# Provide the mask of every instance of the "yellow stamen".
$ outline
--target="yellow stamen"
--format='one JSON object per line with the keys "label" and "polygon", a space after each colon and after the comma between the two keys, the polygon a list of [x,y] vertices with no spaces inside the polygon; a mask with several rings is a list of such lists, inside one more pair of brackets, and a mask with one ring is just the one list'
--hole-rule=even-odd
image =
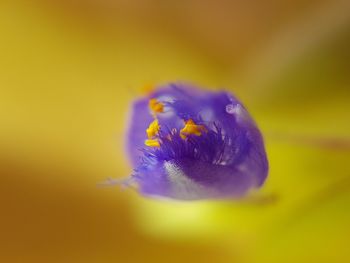
{"label": "yellow stamen", "polygon": [[153,98],[149,100],[149,107],[154,114],[161,113],[165,112],[164,111],[164,104],[160,102],[155,98]]}
{"label": "yellow stamen", "polygon": [[160,144],[158,140],[156,139],[146,139],[148,140],[144,140],[146,141],[144,142],[146,146],[153,147],[160,147]]}
{"label": "yellow stamen", "polygon": [[148,138],[151,139],[156,136],[159,132],[160,128],[160,126],[157,119],[155,119],[149,126],[147,130],[146,131]]}
{"label": "yellow stamen", "polygon": [[149,83],[145,85],[141,88],[141,92],[146,95],[148,95],[152,93],[155,89],[155,85],[150,83]]}
{"label": "yellow stamen", "polygon": [[192,135],[201,136],[202,134],[202,132],[206,132],[207,130],[203,125],[199,125],[195,124],[195,122],[191,119],[190,119],[185,122],[185,125],[183,129],[181,129],[180,134],[180,135],[182,139],[186,139],[187,137],[187,135],[194,134]]}

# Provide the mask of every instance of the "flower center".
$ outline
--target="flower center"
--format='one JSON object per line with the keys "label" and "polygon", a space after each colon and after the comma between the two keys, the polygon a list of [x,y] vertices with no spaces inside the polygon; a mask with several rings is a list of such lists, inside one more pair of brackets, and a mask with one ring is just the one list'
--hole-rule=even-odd
{"label": "flower center", "polygon": [[[160,147],[160,142],[158,137],[161,126],[160,127],[157,117],[157,113],[164,113],[164,104],[160,102],[155,98],[149,99],[149,107],[153,114],[154,120],[149,126],[146,130],[146,132],[148,139],[145,140],[145,145],[151,147]],[[192,119],[188,119],[185,123],[184,127],[180,131],[180,136],[184,141],[190,135],[201,136],[203,132],[209,132],[204,125],[197,125]],[[171,141],[171,136],[170,133],[166,138]]]}

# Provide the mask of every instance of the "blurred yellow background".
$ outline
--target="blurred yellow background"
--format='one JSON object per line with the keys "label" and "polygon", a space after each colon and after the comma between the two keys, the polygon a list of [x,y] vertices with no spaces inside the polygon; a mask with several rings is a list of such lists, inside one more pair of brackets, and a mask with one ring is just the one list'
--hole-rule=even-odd
{"label": "blurred yellow background", "polygon": [[[13,0],[0,2],[0,203],[0,262],[296,262],[350,262],[349,244],[350,236],[350,1],[337,0],[195,1],[119,0],[29,1]],[[240,201],[168,202],[143,198],[133,191],[116,187],[99,188],[95,185],[109,177],[127,177],[132,171],[124,152],[124,135],[131,101],[142,94],[142,86],[183,80],[207,87],[230,89],[245,103],[264,134],[271,168],[268,180],[261,190]]]}

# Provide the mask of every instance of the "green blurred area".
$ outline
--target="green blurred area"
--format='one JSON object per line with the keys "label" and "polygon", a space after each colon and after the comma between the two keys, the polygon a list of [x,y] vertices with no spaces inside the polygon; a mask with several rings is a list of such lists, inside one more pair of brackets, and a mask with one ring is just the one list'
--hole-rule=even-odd
{"label": "green blurred area", "polygon": [[[2,210],[0,216],[0,262],[13,262],[349,262],[350,258],[347,247],[350,241],[350,76],[350,5],[348,1],[230,1],[192,1],[182,2],[160,1],[23,1],[18,0],[0,2],[0,172],[1,176],[0,197]],[[238,201],[174,202],[146,199],[131,190],[115,188],[99,188],[95,185],[109,177],[126,177],[132,172],[124,152],[124,136],[130,102],[142,94],[143,86],[183,80],[216,89],[224,87],[237,95],[247,106],[264,134],[270,165],[270,174],[263,188]]]}

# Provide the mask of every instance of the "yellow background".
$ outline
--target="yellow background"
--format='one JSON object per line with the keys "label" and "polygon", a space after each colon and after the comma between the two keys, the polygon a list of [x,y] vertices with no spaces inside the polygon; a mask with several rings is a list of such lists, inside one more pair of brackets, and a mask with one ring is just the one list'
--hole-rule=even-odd
{"label": "yellow background", "polygon": [[[272,1],[188,1],[124,0],[26,1],[14,0],[0,2],[0,262],[258,262],[349,262],[350,214],[350,1]],[[146,199],[131,190],[116,187],[99,188],[95,185],[108,177],[119,178],[127,176],[132,172],[124,152],[124,136],[131,101],[141,94],[144,86],[182,80],[214,89],[224,87],[235,93],[247,106],[264,134],[271,169],[268,179],[262,189],[239,201],[173,202]]]}

